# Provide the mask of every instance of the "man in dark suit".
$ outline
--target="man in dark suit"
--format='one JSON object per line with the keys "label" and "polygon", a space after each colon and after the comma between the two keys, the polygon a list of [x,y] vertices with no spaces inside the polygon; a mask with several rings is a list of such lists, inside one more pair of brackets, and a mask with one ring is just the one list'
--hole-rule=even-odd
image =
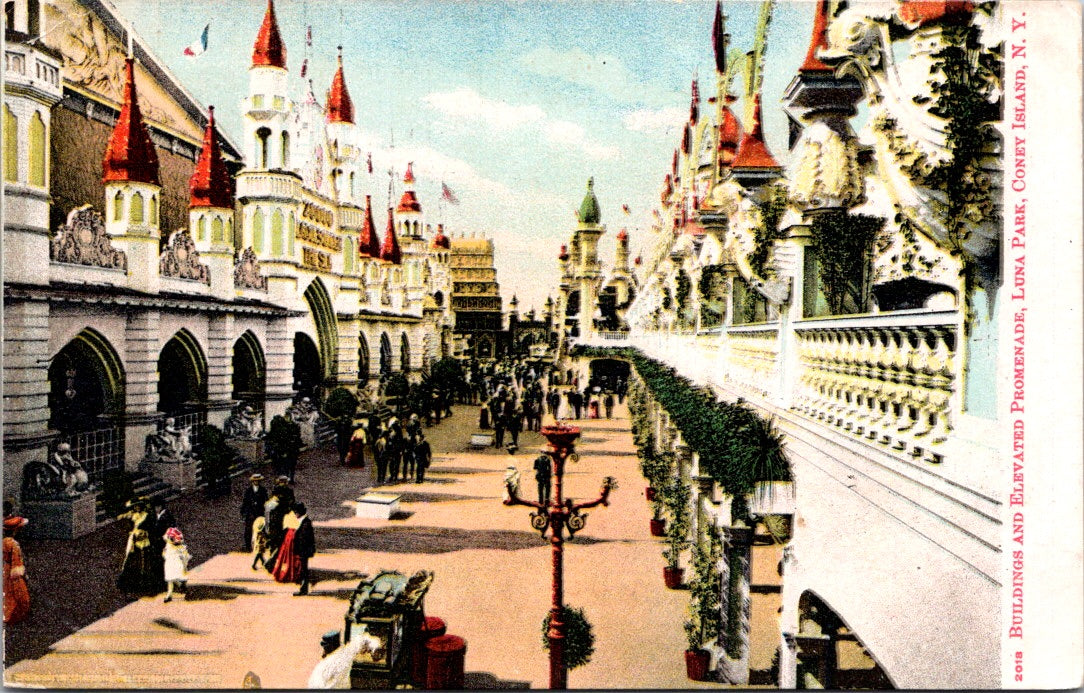
{"label": "man in dark suit", "polygon": [[268,491],[259,483],[264,479],[261,474],[257,473],[250,476],[251,485],[245,490],[240,510],[241,517],[244,524],[244,552],[251,551],[252,528],[254,520],[263,515],[268,498]]}
{"label": "man in dark suit", "polygon": [[303,502],[296,502],[293,507],[293,512],[299,519],[300,524],[295,531],[293,547],[295,554],[300,558],[300,588],[293,596],[303,596],[309,594],[309,559],[315,554],[315,542],[313,526],[311,521],[307,516],[307,509]]}
{"label": "man in dark suit", "polygon": [[426,440],[423,432],[419,431],[415,441],[414,452],[416,467],[416,483],[422,483],[424,480],[425,470],[430,466],[432,457],[431,447],[428,441]]}

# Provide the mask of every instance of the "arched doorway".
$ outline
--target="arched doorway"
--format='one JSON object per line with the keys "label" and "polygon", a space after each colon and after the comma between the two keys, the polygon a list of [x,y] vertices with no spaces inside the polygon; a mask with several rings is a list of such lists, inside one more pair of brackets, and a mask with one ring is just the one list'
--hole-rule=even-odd
{"label": "arched doorway", "polygon": [[334,382],[337,371],[337,354],[338,342],[337,321],[329,293],[319,278],[312,281],[304,293],[304,297],[309,307],[311,317],[314,323],[318,345],[319,362],[321,366],[321,381],[328,382]]}
{"label": "arched doorway", "polygon": [[380,373],[382,377],[389,375],[392,371],[392,348],[387,333],[382,333],[380,345]]}
{"label": "arched doorway", "polygon": [[838,614],[814,592],[808,590],[799,598],[799,631],[795,636],[797,663],[796,688],[841,689],[895,689],[894,685],[873,656]]}
{"label": "arched doorway", "polygon": [[265,391],[266,377],[266,367],[263,351],[255,335],[251,331],[247,331],[234,343],[232,361],[232,399],[251,404],[257,409],[261,409]]}
{"label": "arched doorway", "polygon": [[100,481],[107,471],[124,467],[124,428],[121,423],[125,400],[125,381],[122,361],[114,349],[101,334],[90,328],[85,328],[51,359],[48,375],[49,391],[50,427],[61,432],[56,444],[63,442],[71,445],[73,457],[81,463],[93,481]]}
{"label": "arched doorway", "polygon": [[190,441],[195,448],[198,444],[200,427],[206,423],[207,378],[207,361],[202,349],[193,335],[183,328],[167,342],[160,353],[158,361],[158,410],[164,414],[163,420],[168,417],[174,418],[177,427],[190,426]]}
{"label": "arched doorway", "polygon": [[401,334],[400,347],[400,369],[402,373],[406,374],[410,372],[410,344],[406,333],[405,332]]}
{"label": "arched doorway", "polygon": [[589,386],[598,386],[605,390],[616,391],[618,384],[628,382],[630,367],[629,362],[618,359],[593,359],[589,365]]}
{"label": "arched doorway", "polygon": [[297,392],[298,397],[308,397],[315,403],[319,403],[322,394],[323,372],[319,351],[314,341],[307,335],[301,332],[296,332],[294,338],[294,367],[293,372],[294,388]]}
{"label": "arched doorway", "polygon": [[363,386],[369,382],[369,369],[370,359],[367,341],[363,333],[359,333],[358,368],[358,382],[359,386]]}

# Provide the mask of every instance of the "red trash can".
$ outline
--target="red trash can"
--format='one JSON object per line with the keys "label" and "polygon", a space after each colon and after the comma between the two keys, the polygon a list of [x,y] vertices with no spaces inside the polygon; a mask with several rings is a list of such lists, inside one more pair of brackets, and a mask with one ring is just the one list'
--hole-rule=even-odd
{"label": "red trash can", "polygon": [[433,690],[462,690],[464,686],[464,673],[466,642],[463,638],[453,635],[444,635],[432,638],[426,643],[427,659],[426,689]]}
{"label": "red trash can", "polygon": [[446,635],[446,625],[442,618],[430,616],[423,619],[413,653],[413,663],[411,671],[411,679],[416,687],[424,687],[426,683],[427,669],[427,655],[426,644],[431,638]]}

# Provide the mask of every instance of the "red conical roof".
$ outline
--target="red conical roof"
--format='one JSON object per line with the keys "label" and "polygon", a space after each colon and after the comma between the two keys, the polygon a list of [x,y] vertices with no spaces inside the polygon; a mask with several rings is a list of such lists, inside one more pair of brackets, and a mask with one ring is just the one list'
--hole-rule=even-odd
{"label": "red conical roof", "polygon": [[569,258],[569,254],[567,250],[567,245],[561,245],[559,254],[558,259],[564,261]]}
{"label": "red conical roof", "polygon": [[450,249],[450,239],[446,236],[444,234],[443,224],[438,224],[437,233],[432,240],[431,247],[434,249]]}
{"label": "red conical roof", "polygon": [[109,142],[103,162],[103,181],[123,181],[159,184],[159,171],[156,151],[142,118],[137,96],[134,77],[134,59],[130,57],[125,60],[126,79],[121,110]]}
{"label": "red conical roof", "polygon": [[727,36],[725,32],[725,21],[722,13],[720,0],[717,0],[714,20],[712,30],[712,42],[717,72],[721,74],[727,72],[726,56],[725,53],[727,45]]}
{"label": "red conical roof", "polygon": [[761,103],[759,92],[754,98],[753,122],[751,131],[744,136],[731,165],[734,168],[775,168],[779,166],[764,142],[761,118]]}
{"label": "red conical roof", "polygon": [[275,14],[273,0],[268,0],[266,12],[255,42],[252,57],[252,67],[263,66],[269,66],[286,69],[286,49],[280,35]]}
{"label": "red conical roof", "polygon": [[622,242],[626,242],[628,239],[628,235],[626,229],[621,229],[621,230],[616,237],[617,241]]}
{"label": "red conical roof", "polygon": [[344,80],[342,54],[340,45],[338,59],[338,65],[327,100],[327,118],[329,123],[354,123],[354,108]]}
{"label": "red conical roof", "polygon": [[386,234],[379,255],[380,259],[384,260],[396,265],[401,264],[401,252],[394,229],[393,210],[389,206],[388,213],[388,224]]}
{"label": "red conical roof", "polygon": [[416,181],[412,169],[412,162],[408,162],[405,174],[404,175],[403,182],[407,184],[412,184]]}
{"label": "red conical roof", "polygon": [[203,147],[194,172],[190,180],[190,207],[233,208],[233,202],[231,182],[222,157],[215,129],[214,107],[210,105],[208,122],[204,134]]}
{"label": "red conical roof", "polygon": [[[740,122],[728,106],[724,104],[721,109],[721,124],[719,130],[718,148],[720,155],[720,164],[730,166],[735,158],[738,146],[742,139],[743,132]],[[733,103],[736,98],[728,94],[725,98],[725,104]]]}
{"label": "red conical roof", "polygon": [[811,41],[805,60],[799,69],[801,73],[816,72],[833,72],[832,68],[820,60],[816,55],[818,51],[828,47],[827,38],[828,0],[818,0],[816,10]]}
{"label": "red conical roof", "polygon": [[358,252],[359,256],[365,257],[380,258],[380,240],[375,230],[372,211],[371,200],[371,195],[366,195],[366,206],[363,226],[359,235]]}
{"label": "red conical roof", "polygon": [[974,4],[969,0],[905,0],[898,8],[900,18],[906,23],[921,26],[939,22],[954,24],[964,22],[974,10]]}
{"label": "red conical roof", "polygon": [[417,198],[413,188],[415,180],[412,168],[412,162],[408,162],[403,181],[406,186],[396,210],[398,212],[421,212],[421,206]]}

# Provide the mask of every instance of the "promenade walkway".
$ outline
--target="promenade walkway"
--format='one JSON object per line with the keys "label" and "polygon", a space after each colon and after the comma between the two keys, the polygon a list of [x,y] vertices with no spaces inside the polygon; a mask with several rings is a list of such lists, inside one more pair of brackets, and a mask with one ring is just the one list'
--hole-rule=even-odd
{"label": "promenade walkway", "polygon": [[[315,583],[310,597],[292,597],[295,586],[275,583],[264,571],[251,571],[249,555],[237,551],[205,557],[191,572],[187,598],[165,604],[160,597],[134,600],[53,643],[41,657],[13,662],[3,675],[7,684],[64,687],[238,688],[249,670],[268,688],[303,688],[320,654],[320,635],[342,627],[348,597],[362,576],[382,570],[435,570],[435,579],[426,600],[426,613],[444,618],[449,632],[467,639],[466,688],[545,688],[548,684],[547,656],[542,649],[541,623],[550,602],[550,547],[528,524],[528,509],[502,506],[503,472],[510,463],[521,469],[523,497],[534,496],[531,462],[544,442],[538,434],[522,434],[520,453],[469,449],[466,443],[477,422],[472,407],[457,407],[454,418],[428,430],[435,456],[426,483],[383,486],[402,495],[402,512],[390,521],[356,518],[348,502],[371,484],[370,470],[343,469],[329,450],[309,454],[297,478],[296,495],[308,504],[315,525],[318,552],[311,563]],[[581,421],[580,463],[567,465],[566,494],[582,500],[596,496],[603,476],[614,475],[620,482],[609,507],[592,509],[585,529],[565,547],[565,603],[584,608],[594,627],[597,648],[590,663],[569,673],[570,688],[661,688],[720,687],[692,682],[685,677],[683,621],[689,593],[663,588],[661,544],[648,534],[649,515],[624,407],[618,407],[618,419]],[[236,506],[199,509],[203,499],[193,495],[171,506],[194,545],[204,519],[185,526],[186,521],[210,511],[229,531],[235,549],[241,538]],[[116,533],[118,556],[124,532]]]}

